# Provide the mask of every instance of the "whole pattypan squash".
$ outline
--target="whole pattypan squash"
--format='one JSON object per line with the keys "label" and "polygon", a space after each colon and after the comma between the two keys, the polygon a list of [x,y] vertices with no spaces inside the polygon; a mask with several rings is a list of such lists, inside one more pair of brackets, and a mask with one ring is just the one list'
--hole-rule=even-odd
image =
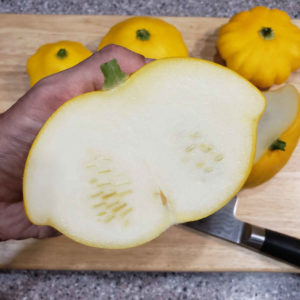
{"label": "whole pattypan squash", "polygon": [[127,48],[146,57],[156,59],[171,57],[188,57],[188,51],[180,32],[172,25],[160,19],[151,17],[132,17],[113,26],[108,33],[104,36],[99,45],[98,50],[109,44],[116,44]]}
{"label": "whole pattypan squash", "polygon": [[255,85],[260,88],[267,88],[274,84],[280,84],[287,80],[291,72],[297,69],[300,65],[300,30],[296,25],[292,24],[288,15],[283,11],[276,9],[269,9],[265,7],[256,7],[248,11],[244,11],[239,13],[232,17],[228,23],[221,27],[217,44],[220,54],[225,61],[228,67],[234,70],[249,80]]}
{"label": "whole pattypan squash", "polygon": [[46,44],[40,47],[33,56],[30,57],[27,62],[27,72],[30,77],[30,85],[32,86],[41,79],[45,77],[72,67],[92,55],[92,52],[80,43],[72,41],[58,41],[60,42]]}

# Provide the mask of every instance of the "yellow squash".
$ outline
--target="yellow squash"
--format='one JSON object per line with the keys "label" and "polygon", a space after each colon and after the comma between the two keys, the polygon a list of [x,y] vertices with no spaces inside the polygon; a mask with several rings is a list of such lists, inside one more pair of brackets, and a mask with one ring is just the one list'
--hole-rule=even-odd
{"label": "yellow squash", "polygon": [[217,44],[220,54],[225,61],[228,67],[234,70],[249,80],[255,85],[260,88],[267,88],[274,84],[279,84],[285,82],[288,78],[291,72],[300,67],[300,31],[298,27],[292,23],[288,15],[283,11],[276,9],[269,9],[266,7],[255,7],[248,11],[244,11],[239,13],[232,17],[228,23],[221,27]]}
{"label": "yellow squash", "polygon": [[247,81],[228,69],[207,61],[191,58],[169,58],[154,61],[144,66],[128,78],[121,70],[115,59],[100,66],[105,78],[104,90],[81,95],[65,103],[49,118],[35,139],[26,162],[23,180],[24,204],[28,218],[36,225],[51,225],[65,235],[81,243],[95,247],[122,249],[136,246],[154,239],[171,225],[204,218],[224,206],[241,188],[251,170],[254,156],[257,124],[265,106],[265,100],[262,94]]}
{"label": "yellow squash", "polygon": [[[275,91],[264,92],[267,102],[267,108],[265,114],[269,114],[270,125],[275,127],[275,123],[278,122],[278,112],[283,112],[289,104],[287,102],[291,103],[292,97],[293,97],[294,106],[290,108],[294,117],[291,121],[287,129],[284,129],[282,133],[274,140],[260,157],[256,157],[254,165],[245,185],[245,187],[253,187],[263,183],[268,180],[281,170],[288,161],[296,147],[300,136],[300,97],[296,89],[290,85],[286,85],[286,86]],[[276,94],[282,98],[282,103],[287,104],[281,109],[273,109],[273,111],[268,109],[271,101],[275,100]],[[260,144],[264,138],[258,139],[257,146],[258,148]],[[261,121],[265,118],[263,116],[258,127],[258,131],[261,127]],[[259,138],[259,131],[258,136]]]}
{"label": "yellow squash", "polygon": [[45,77],[64,70],[74,66],[90,56],[93,53],[85,47],[80,43],[72,41],[58,41],[60,42],[46,44],[40,47],[35,54],[28,59],[27,66],[27,72],[30,77],[30,85],[32,86],[41,79]]}
{"label": "yellow squash", "polygon": [[109,44],[116,44],[125,47],[146,57],[156,59],[171,57],[188,57],[188,51],[180,32],[172,25],[160,19],[151,17],[132,17],[113,26],[108,33],[104,36],[99,45],[98,50]]}

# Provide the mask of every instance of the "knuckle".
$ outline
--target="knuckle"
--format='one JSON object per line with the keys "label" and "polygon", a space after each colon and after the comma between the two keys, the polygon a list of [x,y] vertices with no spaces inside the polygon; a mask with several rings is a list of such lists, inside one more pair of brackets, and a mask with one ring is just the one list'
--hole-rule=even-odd
{"label": "knuckle", "polygon": [[110,44],[106,46],[99,51],[102,52],[108,52],[117,53],[115,54],[126,51],[127,49],[121,46],[114,44]]}
{"label": "knuckle", "polygon": [[102,54],[109,57],[114,57],[118,58],[123,57],[132,57],[137,58],[144,59],[144,56],[135,52],[132,51],[122,46],[121,46],[114,44],[110,44],[106,46],[99,51],[97,52],[100,54]]}

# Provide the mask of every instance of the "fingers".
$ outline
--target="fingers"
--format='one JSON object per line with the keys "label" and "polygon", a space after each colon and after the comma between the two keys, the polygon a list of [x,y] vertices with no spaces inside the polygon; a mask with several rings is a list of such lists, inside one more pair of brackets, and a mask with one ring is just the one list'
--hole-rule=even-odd
{"label": "fingers", "polygon": [[24,207],[22,202],[17,202],[15,203],[0,203],[0,241],[3,241],[11,239],[41,238],[43,238],[60,235],[55,229],[48,226],[37,226],[32,224],[27,218],[25,214]]}
{"label": "fingers", "polygon": [[33,140],[44,123],[56,109],[68,100],[78,95],[96,90],[100,90],[104,82],[104,78],[100,68],[102,64],[115,58],[124,72],[131,74],[147,63],[146,59],[142,56],[122,47],[114,45],[109,45],[86,60],[74,67],[65,71],[58,73],[41,80],[31,89],[14,105],[6,112],[0,116],[1,141],[0,148],[0,188],[1,202],[4,198],[6,202],[0,203],[0,240],[9,239],[21,239],[29,237],[35,237],[40,238],[57,234],[55,230],[46,226],[36,226],[32,224],[27,220],[21,200],[22,182],[22,175],[27,155]]}

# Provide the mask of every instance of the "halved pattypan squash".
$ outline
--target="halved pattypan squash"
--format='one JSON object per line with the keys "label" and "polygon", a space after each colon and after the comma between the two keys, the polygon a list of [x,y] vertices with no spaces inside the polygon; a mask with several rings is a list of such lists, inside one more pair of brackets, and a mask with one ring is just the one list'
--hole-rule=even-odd
{"label": "halved pattypan squash", "polygon": [[262,94],[246,80],[228,69],[204,60],[189,58],[169,58],[154,61],[144,66],[127,79],[115,60],[104,63],[101,68],[105,77],[105,90],[80,95],[61,106],[46,122],[33,143],[25,166],[23,186],[25,208],[27,215],[34,224],[51,225],[65,235],[79,242],[90,246],[106,248],[126,248],[136,246],[154,239],[171,225],[203,218],[224,206],[242,187],[252,167],[255,148],[257,123],[265,108],[265,100]]}
{"label": "halved pattypan squash", "polygon": [[188,57],[188,51],[180,32],[172,25],[160,19],[151,17],[144,17],[133,17],[114,25],[101,41],[98,50],[99,50],[109,44],[116,44],[125,47],[146,57],[156,59],[171,57]]}
{"label": "halved pattypan squash", "polygon": [[36,53],[29,58],[27,64],[27,72],[30,77],[30,85],[32,86],[41,79],[45,77],[72,67],[92,55],[92,52],[85,47],[81,43],[72,41],[58,41],[60,42],[46,44],[40,47],[36,52]]}
{"label": "halved pattypan squash", "polygon": [[257,141],[255,161],[250,175],[244,187],[254,187],[268,180],[276,174],[288,161],[296,147],[300,136],[300,97],[295,87],[291,85],[287,85],[274,91],[269,91],[264,93],[267,105],[264,113],[258,124],[257,133]]}
{"label": "halved pattypan squash", "polygon": [[300,29],[292,23],[289,16],[283,11],[276,9],[269,9],[266,7],[256,7],[248,11],[241,12],[232,17],[228,23],[221,27],[217,44],[218,49],[222,57],[226,62],[227,66],[240,74],[250,81],[259,88],[267,88],[274,84],[279,84],[285,82],[288,78],[291,72],[300,67]]}

